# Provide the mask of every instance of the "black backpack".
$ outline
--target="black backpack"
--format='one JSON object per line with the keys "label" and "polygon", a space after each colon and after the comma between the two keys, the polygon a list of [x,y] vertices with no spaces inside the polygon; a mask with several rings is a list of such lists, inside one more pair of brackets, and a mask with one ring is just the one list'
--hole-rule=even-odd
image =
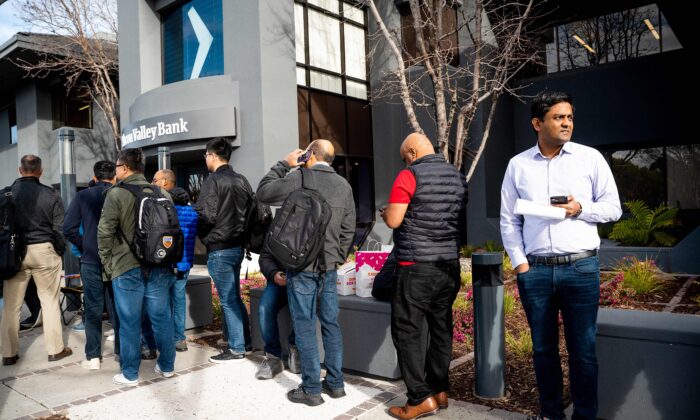
{"label": "black backpack", "polygon": [[297,271],[303,269],[319,258],[319,270],[325,271],[324,245],[326,229],[331,218],[331,208],[324,198],[319,194],[315,187],[313,170],[301,168],[300,173],[302,177],[302,188],[291,193],[277,211],[267,234],[267,246],[274,257],[286,268]]}
{"label": "black backpack", "polygon": [[16,231],[15,220],[15,210],[11,187],[6,187],[0,191],[0,280],[10,279],[21,270],[22,261],[26,253],[26,245],[23,236]]}
{"label": "black backpack", "polygon": [[159,187],[148,185],[140,185],[121,183],[116,185],[134,194],[136,200],[134,208],[135,214],[135,227],[133,240],[129,241],[120,228],[120,233],[123,239],[129,243],[133,254],[141,263],[147,266],[171,266],[182,260],[184,245],[184,236],[180,228],[176,209],[173,203],[163,195]]}
{"label": "black backpack", "polygon": [[246,259],[251,259],[250,252],[260,254],[264,245],[266,234],[272,222],[272,212],[270,206],[264,204],[260,202],[246,178],[236,172],[243,180],[245,188],[249,195],[246,211],[244,226],[244,247],[246,250]]}

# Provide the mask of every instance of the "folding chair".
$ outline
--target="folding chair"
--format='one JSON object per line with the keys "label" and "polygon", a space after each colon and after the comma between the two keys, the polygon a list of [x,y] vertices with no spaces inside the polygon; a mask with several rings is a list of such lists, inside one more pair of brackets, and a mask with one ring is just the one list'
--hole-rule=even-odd
{"label": "folding chair", "polygon": [[61,316],[63,323],[67,326],[70,321],[72,321],[75,315],[67,320],[66,318],[66,314],[70,309],[75,308],[82,313],[83,307],[82,297],[83,291],[83,286],[79,284],[73,285],[68,285],[70,284],[69,280],[76,279],[80,279],[80,274],[69,274],[63,276],[65,285],[60,288],[62,295],[60,302]]}

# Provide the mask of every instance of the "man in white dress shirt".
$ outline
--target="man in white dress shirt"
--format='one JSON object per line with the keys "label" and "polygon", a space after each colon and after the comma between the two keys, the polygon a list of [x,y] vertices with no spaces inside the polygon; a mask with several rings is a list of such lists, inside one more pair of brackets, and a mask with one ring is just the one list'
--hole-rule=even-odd
{"label": "man in white dress shirt", "polygon": [[[535,96],[532,106],[532,126],[537,134],[537,145],[511,158],[502,184],[500,222],[503,244],[516,270],[518,287],[532,335],[534,365],[540,397],[540,414],[532,418],[564,419],[562,373],[558,347],[559,337],[558,318],[562,316],[569,358],[569,372],[574,413],[572,419],[595,419],[597,412],[597,363],[595,351],[595,339],[600,283],[598,252],[600,243],[596,224],[618,220],[622,212],[616,185],[608,164],[597,150],[570,141],[574,126],[574,109],[571,97],[564,92],[544,91]],[[518,198],[549,205],[553,196],[565,196],[566,204],[551,204],[566,210],[566,218],[562,220],[514,214],[515,203]]]}

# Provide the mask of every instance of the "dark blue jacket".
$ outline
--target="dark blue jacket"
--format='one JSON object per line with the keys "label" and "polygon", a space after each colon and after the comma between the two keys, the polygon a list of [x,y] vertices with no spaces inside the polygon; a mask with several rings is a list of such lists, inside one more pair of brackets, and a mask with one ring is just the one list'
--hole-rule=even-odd
{"label": "dark blue jacket", "polygon": [[[107,182],[102,182],[92,183],[91,181],[92,186],[77,193],[70,205],[65,217],[63,225],[63,233],[68,240],[77,247],[81,254],[81,263],[97,265],[102,264],[98,255],[97,234],[97,229],[101,213],[105,198],[104,192],[113,185]],[[81,235],[80,229],[82,223],[83,231]]]}
{"label": "dark blue jacket", "polygon": [[184,236],[184,242],[183,259],[176,265],[179,272],[184,272],[190,269],[193,265],[193,261],[195,241],[197,234],[197,229],[198,217],[197,213],[189,203],[190,199],[189,194],[182,188],[176,187],[169,191],[175,205],[181,230]]}
{"label": "dark blue jacket", "polygon": [[439,154],[432,154],[421,157],[406,168],[412,172],[416,180],[416,188],[401,225],[393,232],[397,261],[424,262],[450,261],[459,259],[460,233],[460,224],[464,222],[462,210],[466,207],[466,184],[462,175]]}

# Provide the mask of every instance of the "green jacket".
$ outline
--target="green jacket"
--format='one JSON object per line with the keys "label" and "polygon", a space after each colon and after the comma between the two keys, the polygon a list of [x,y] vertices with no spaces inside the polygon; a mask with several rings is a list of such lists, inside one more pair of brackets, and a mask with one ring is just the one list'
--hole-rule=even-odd
{"label": "green jacket", "polygon": [[[98,244],[98,251],[107,279],[113,279],[132,269],[141,267],[140,263],[133,254],[129,245],[134,235],[135,219],[135,196],[124,188],[115,186],[107,190],[106,196],[99,223],[97,236]],[[140,185],[149,185],[143,174],[134,174],[124,179],[124,183]],[[160,189],[166,198],[172,199],[164,189]],[[127,238],[129,242],[123,240],[122,233]]]}

